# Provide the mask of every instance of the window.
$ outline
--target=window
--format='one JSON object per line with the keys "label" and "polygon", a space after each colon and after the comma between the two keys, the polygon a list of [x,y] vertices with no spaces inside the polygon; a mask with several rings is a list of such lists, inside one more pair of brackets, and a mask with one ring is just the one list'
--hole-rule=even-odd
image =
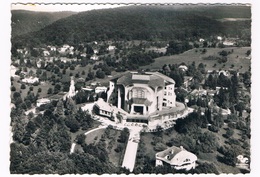
{"label": "window", "polygon": [[139,90],[135,89],[134,91],[133,89],[133,94],[132,94],[134,98],[145,98],[145,91],[141,90]]}
{"label": "window", "polygon": [[167,94],[166,90],[164,93],[165,97]]}
{"label": "window", "polygon": [[167,89],[166,85],[165,88],[166,89]]}
{"label": "window", "polygon": [[167,93],[169,94],[167,95],[172,96],[172,93],[170,92]]}

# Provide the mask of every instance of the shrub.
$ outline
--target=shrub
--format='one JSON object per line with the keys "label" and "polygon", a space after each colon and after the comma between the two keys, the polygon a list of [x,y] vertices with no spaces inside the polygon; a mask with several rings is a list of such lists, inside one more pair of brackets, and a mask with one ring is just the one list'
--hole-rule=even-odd
{"label": "shrub", "polygon": [[16,91],[16,87],[12,86],[11,89],[11,91]]}
{"label": "shrub", "polygon": [[26,89],[26,88],[25,84],[22,84],[21,87],[21,89]]}

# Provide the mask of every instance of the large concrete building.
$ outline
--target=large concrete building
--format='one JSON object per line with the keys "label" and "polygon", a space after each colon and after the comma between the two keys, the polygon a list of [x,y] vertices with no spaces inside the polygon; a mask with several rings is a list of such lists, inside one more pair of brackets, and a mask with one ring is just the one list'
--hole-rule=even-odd
{"label": "large concrete building", "polygon": [[148,115],[156,111],[161,111],[165,107],[176,107],[176,96],[174,90],[175,84],[174,80],[158,72],[146,72],[144,73],[130,72],[120,77],[115,78],[110,81],[109,90],[107,93],[108,102],[114,103],[117,107],[122,109],[131,114],[142,115]]}

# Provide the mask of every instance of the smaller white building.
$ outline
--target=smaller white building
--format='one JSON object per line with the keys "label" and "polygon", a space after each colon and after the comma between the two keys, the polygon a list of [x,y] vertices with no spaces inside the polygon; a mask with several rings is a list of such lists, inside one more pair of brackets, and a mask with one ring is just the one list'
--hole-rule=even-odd
{"label": "smaller white building", "polygon": [[90,59],[93,60],[98,60],[100,58],[95,54],[91,56]]}
{"label": "smaller white building", "polygon": [[179,147],[173,146],[163,151],[156,153],[156,166],[167,164],[173,167],[174,169],[179,170],[183,169],[187,171],[193,169],[195,169],[196,165],[197,157],[196,155],[186,150],[181,146]]}
{"label": "smaller white building", "polygon": [[107,49],[108,51],[112,51],[116,49],[116,46],[112,46],[110,45]]}
{"label": "smaller white building", "polygon": [[22,79],[22,82],[32,84],[38,82],[39,82],[39,78],[35,77],[28,77],[30,78],[26,78]]}
{"label": "smaller white building", "polygon": [[223,38],[221,36],[217,36],[217,40],[222,41]]}
{"label": "smaller white building", "polygon": [[40,107],[42,105],[47,104],[51,102],[51,100],[47,98],[40,98],[42,99],[38,99],[36,105],[38,107]]}
{"label": "smaller white building", "polygon": [[185,65],[180,65],[178,68],[184,71],[187,71],[188,69],[189,68]]}
{"label": "smaller white building", "polygon": [[98,94],[96,93],[106,92],[107,91],[107,87],[101,86],[99,86],[95,88],[95,93]]}
{"label": "smaller white building", "polygon": [[93,109],[97,115],[98,114],[102,116],[111,117],[112,117],[113,113],[113,109],[112,105],[111,105],[103,100],[102,98],[99,98],[98,101],[95,102]]}

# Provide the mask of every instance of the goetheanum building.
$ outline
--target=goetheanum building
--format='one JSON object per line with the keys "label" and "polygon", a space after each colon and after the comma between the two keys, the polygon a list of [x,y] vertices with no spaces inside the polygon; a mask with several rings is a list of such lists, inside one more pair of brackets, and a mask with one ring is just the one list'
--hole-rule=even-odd
{"label": "goetheanum building", "polygon": [[158,72],[145,72],[141,73],[135,72],[128,72],[120,76],[115,77],[110,80],[109,87],[107,93],[107,102],[115,107],[112,112],[119,114],[123,119],[119,121],[132,122],[136,122],[145,123],[153,125],[161,124],[170,119],[174,119],[183,114],[186,108],[184,104],[176,102],[176,96],[174,91],[175,87],[175,82],[173,79]]}
{"label": "goetheanum building", "polygon": [[[110,81],[109,90],[107,94],[108,98],[108,101],[112,101],[116,100],[117,104],[116,106],[122,109],[131,114],[142,115],[148,115],[156,111],[160,111],[164,107],[176,107],[175,103],[176,97],[174,90],[175,84],[174,80],[158,72],[133,73],[130,72],[120,77]],[[116,93],[114,95],[111,93]]]}

